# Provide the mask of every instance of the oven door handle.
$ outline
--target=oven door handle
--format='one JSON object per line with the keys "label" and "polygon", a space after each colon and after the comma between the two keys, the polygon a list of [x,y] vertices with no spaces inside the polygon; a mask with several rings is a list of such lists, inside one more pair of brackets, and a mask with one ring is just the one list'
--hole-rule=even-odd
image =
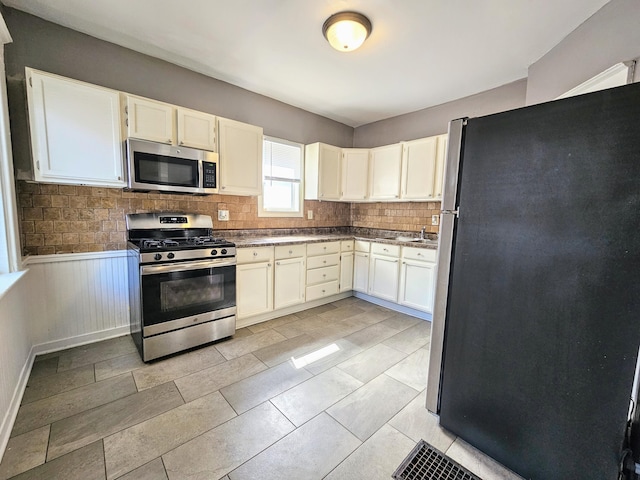
{"label": "oven door handle", "polygon": [[141,274],[146,275],[168,273],[180,271],[185,271],[201,269],[212,268],[237,265],[235,259],[226,259],[215,259],[193,262],[176,263],[160,265],[149,265],[141,267]]}

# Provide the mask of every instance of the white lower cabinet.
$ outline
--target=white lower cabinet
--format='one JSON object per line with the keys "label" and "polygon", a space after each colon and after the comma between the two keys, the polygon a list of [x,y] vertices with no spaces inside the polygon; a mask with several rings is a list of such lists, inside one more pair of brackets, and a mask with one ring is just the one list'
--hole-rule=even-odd
{"label": "white lower cabinet", "polygon": [[341,241],[340,268],[340,272],[339,291],[341,292],[348,291],[353,289],[354,254],[354,240]]}
{"label": "white lower cabinet", "polygon": [[369,272],[369,294],[392,302],[397,302],[398,296],[400,247],[395,245],[372,243]]}
{"label": "white lower cabinet", "polygon": [[364,293],[368,293],[369,271],[369,260],[370,242],[356,240],[355,243],[354,262],[353,271],[353,290]]}
{"label": "white lower cabinet", "polygon": [[306,294],[306,300],[308,301],[336,294],[339,292],[340,258],[340,241],[327,242],[308,244],[307,249]]}
{"label": "white lower cabinet", "polygon": [[281,246],[275,247],[274,291],[274,309],[278,309],[305,302],[305,276],[306,272],[305,263],[305,245],[294,245],[292,246]]}
{"label": "white lower cabinet", "polygon": [[274,290],[273,275],[274,247],[259,247],[257,248],[238,249],[237,253],[236,282],[236,293],[237,315],[239,319],[267,312],[273,310],[273,294]]}
{"label": "white lower cabinet", "polygon": [[399,294],[398,303],[412,308],[430,313],[433,311],[434,289],[436,262],[436,250],[421,249],[408,247],[404,247],[402,253],[402,260],[401,264]]}

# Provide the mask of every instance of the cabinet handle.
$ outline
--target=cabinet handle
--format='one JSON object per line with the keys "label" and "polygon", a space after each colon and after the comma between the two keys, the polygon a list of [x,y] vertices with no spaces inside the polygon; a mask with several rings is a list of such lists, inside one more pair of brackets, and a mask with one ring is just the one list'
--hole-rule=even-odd
{"label": "cabinet handle", "polygon": [[289,254],[292,254],[292,250],[289,250]]}
{"label": "cabinet handle", "polygon": [[172,142],[172,139],[168,139],[167,142],[169,144],[173,143]]}
{"label": "cabinet handle", "polygon": [[254,257],[258,255],[258,253],[257,252],[253,252],[253,255]]}
{"label": "cabinet handle", "polygon": [[422,254],[418,252],[417,255],[418,256],[424,256]]}
{"label": "cabinet handle", "polygon": [[226,188],[226,186],[222,186],[219,188],[224,189]]}
{"label": "cabinet handle", "polygon": [[322,262],[325,264],[328,262],[325,260]]}
{"label": "cabinet handle", "polygon": [[126,115],[127,113],[128,115],[128,106],[125,106],[124,110]]}
{"label": "cabinet handle", "polygon": [[407,263],[403,261],[402,264],[405,265]]}
{"label": "cabinet handle", "polygon": [[326,274],[323,274],[323,278],[326,277]]}
{"label": "cabinet handle", "polygon": [[387,248],[383,248],[383,251],[388,252],[388,249]]}
{"label": "cabinet handle", "polygon": [[394,263],[398,263],[398,260],[394,260]]}
{"label": "cabinet handle", "polygon": [[180,141],[179,143],[180,145],[184,145],[184,141]]}
{"label": "cabinet handle", "polygon": [[325,293],[325,290],[323,288],[322,293]]}
{"label": "cabinet handle", "polygon": [[272,266],[271,263],[268,263],[268,267],[271,267]]}
{"label": "cabinet handle", "polygon": [[278,260],[278,262],[276,262],[276,265],[280,265],[281,264]]}

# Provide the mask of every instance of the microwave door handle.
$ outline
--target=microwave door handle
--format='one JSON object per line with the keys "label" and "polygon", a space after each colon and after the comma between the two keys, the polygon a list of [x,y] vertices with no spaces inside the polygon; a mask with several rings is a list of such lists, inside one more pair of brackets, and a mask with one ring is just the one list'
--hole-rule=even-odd
{"label": "microwave door handle", "polygon": [[149,265],[141,267],[141,274],[144,275],[168,273],[180,271],[184,271],[227,266],[234,266],[236,263],[235,259],[212,259],[203,261],[193,262],[177,263],[161,265]]}

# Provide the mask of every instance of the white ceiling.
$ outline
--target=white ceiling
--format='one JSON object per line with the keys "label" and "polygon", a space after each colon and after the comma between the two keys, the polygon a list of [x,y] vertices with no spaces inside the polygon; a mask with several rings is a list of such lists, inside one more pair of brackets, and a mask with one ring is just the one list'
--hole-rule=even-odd
{"label": "white ceiling", "polygon": [[[464,97],[526,77],[528,67],[610,0],[90,0],[2,0],[5,4],[82,32],[168,61],[355,127],[364,124]],[[374,26],[371,36],[358,51],[347,53],[336,52],[326,42],[321,31],[324,20],[332,14],[343,10],[356,10],[368,16]]]}

